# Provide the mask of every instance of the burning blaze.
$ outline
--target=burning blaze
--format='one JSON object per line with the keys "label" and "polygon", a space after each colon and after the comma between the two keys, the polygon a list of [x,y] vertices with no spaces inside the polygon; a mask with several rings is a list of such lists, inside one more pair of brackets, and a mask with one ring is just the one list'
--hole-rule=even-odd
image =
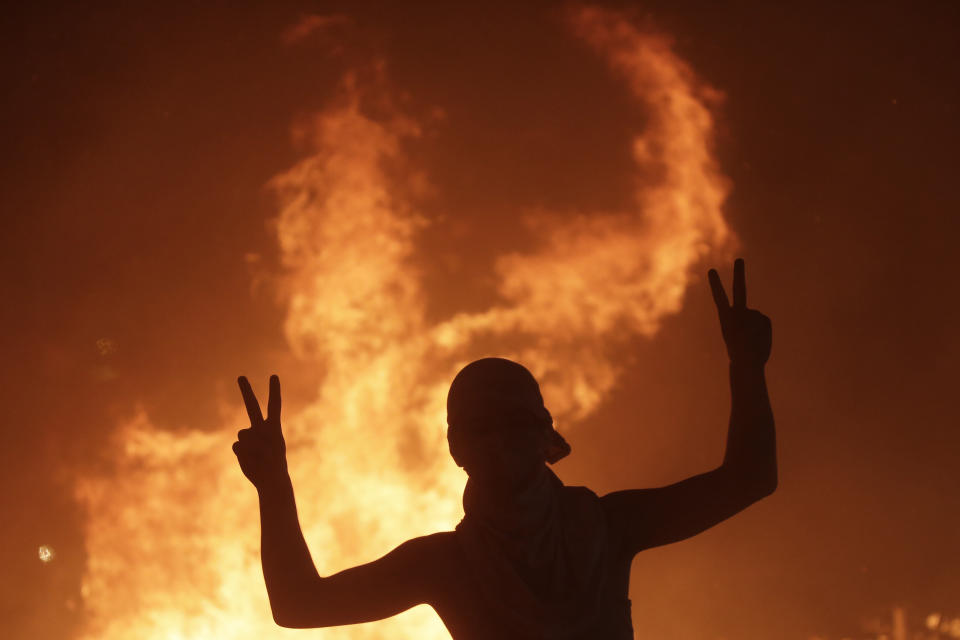
{"label": "burning blaze", "polygon": [[[663,316],[678,311],[693,268],[709,250],[728,249],[732,240],[720,210],[728,188],[710,152],[712,120],[707,104],[714,98],[662,37],[640,31],[616,13],[583,8],[571,14],[572,30],[600,53],[650,116],[647,131],[630,142],[639,174],[659,176],[657,184],[637,190],[634,203],[620,213],[585,213],[564,219],[538,212],[523,220],[543,240],[534,252],[502,254],[495,263],[499,303],[481,312],[458,314],[438,323],[427,323],[424,306],[429,297],[413,264],[418,230],[430,221],[416,209],[416,197],[387,167],[400,167],[404,184],[423,182],[403,156],[403,147],[421,135],[418,122],[400,114],[374,121],[359,109],[363,95],[354,76],[347,73],[338,99],[297,132],[310,143],[313,153],[270,183],[282,202],[277,222],[289,309],[284,329],[293,355],[325,371],[316,399],[299,414],[286,413],[283,423],[304,532],[322,576],[380,556],[407,538],[453,527],[462,515],[460,497],[465,477],[449,458],[445,438],[445,394],[456,370],[474,358],[493,354],[520,359],[541,380],[546,401],[562,430],[590,413],[603,400],[620,372],[611,347],[633,335],[654,335]],[[239,397],[220,430],[173,434],[154,428],[144,413],[117,431],[120,454],[113,477],[87,478],[78,484],[77,495],[87,508],[88,565],[82,588],[88,624],[83,638],[99,640],[203,640],[262,637],[447,638],[440,620],[425,606],[378,623],[311,632],[280,630],[271,621],[260,569],[256,497],[237,467],[229,446],[244,417]]]}

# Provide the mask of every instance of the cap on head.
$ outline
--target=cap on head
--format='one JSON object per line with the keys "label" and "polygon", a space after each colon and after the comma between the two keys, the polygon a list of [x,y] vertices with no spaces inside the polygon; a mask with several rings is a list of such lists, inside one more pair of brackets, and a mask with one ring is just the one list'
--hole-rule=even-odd
{"label": "cap on head", "polygon": [[457,434],[474,429],[480,429],[489,424],[495,417],[518,411],[528,412],[550,432],[549,445],[546,454],[546,461],[552,463],[570,454],[570,446],[559,433],[554,430],[552,417],[544,404],[538,383],[530,371],[518,363],[504,358],[490,357],[476,360],[465,366],[454,378],[447,397],[448,438],[451,452],[456,462],[462,466],[458,449],[462,445]]}

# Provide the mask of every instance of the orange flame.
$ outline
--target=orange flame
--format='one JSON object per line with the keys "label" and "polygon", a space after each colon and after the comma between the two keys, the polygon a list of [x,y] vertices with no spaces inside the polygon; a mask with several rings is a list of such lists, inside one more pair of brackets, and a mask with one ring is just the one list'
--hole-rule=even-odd
{"label": "orange flame", "polygon": [[[283,204],[277,222],[289,304],[285,330],[293,355],[322,365],[326,374],[315,400],[304,411],[284,418],[290,465],[306,538],[322,575],[377,557],[407,538],[453,527],[462,514],[459,498],[465,477],[446,455],[444,403],[447,385],[460,367],[484,352],[482,341],[503,345],[497,354],[522,360],[542,382],[545,399],[561,427],[573,425],[601,404],[625,364],[614,361],[611,346],[633,335],[653,336],[665,314],[678,312],[694,265],[711,249],[729,249],[733,240],[720,212],[729,187],[710,152],[713,123],[707,103],[716,97],[672,51],[666,38],[640,31],[618,13],[583,8],[570,15],[574,31],[603,55],[650,117],[648,130],[631,142],[638,173],[655,169],[660,183],[638,190],[629,210],[616,213],[585,212],[564,221],[542,213],[528,214],[523,222],[543,240],[535,252],[500,255],[495,266],[501,303],[479,313],[463,313],[431,325],[424,314],[428,296],[412,263],[417,230],[430,223],[384,171],[385,161],[404,167],[403,142],[421,135],[418,122],[398,114],[388,121],[374,121],[360,111],[361,94],[353,75],[347,74],[339,99],[299,133],[310,138],[314,153],[271,181]],[[223,430],[172,434],[154,428],[145,412],[116,431],[121,451],[115,476],[86,478],[76,488],[88,511],[86,535],[89,562],[82,587],[88,622],[83,638],[102,640],[234,639],[286,634],[271,622],[260,571],[256,498],[237,468],[228,447],[244,413],[239,405],[226,410]],[[314,632],[324,638],[448,638],[439,619],[424,606],[386,621]]]}

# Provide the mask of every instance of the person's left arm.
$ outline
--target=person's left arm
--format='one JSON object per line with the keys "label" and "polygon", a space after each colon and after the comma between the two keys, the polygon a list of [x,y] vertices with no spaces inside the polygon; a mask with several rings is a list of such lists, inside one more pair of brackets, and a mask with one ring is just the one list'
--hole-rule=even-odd
{"label": "person's left arm", "polygon": [[726,519],[773,492],[778,482],[774,420],[766,386],[764,366],[769,356],[771,341],[770,319],[758,311],[746,308],[746,294],[743,259],[738,259],[734,266],[734,303],[730,306],[716,270],[710,269],[709,278],[730,360],[731,411],[724,460],[718,468],[663,487],[612,492],[602,498],[611,523],[621,532],[628,551],[632,553],[685,539],[703,531]]}

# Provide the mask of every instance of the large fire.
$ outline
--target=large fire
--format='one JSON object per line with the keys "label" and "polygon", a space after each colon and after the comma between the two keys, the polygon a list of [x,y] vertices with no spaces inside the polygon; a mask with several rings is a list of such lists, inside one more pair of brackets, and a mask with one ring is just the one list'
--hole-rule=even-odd
{"label": "large fire", "polygon": [[[639,29],[620,14],[581,8],[570,15],[571,30],[600,53],[649,117],[646,131],[629,141],[639,175],[658,175],[658,183],[638,189],[633,203],[622,212],[553,216],[540,212],[523,221],[541,240],[533,252],[502,254],[495,265],[500,303],[479,313],[463,313],[429,324],[424,311],[430,295],[413,264],[418,230],[431,221],[417,210],[415,191],[399,189],[386,164],[418,173],[403,157],[404,144],[415,143],[421,124],[400,113],[373,121],[360,108],[364,95],[353,74],[346,74],[338,97],[302,132],[311,141],[313,153],[271,181],[281,203],[277,229],[286,276],[288,308],[285,330],[292,353],[326,372],[314,399],[305,410],[284,417],[290,468],[306,538],[322,576],[378,557],[409,537],[452,528],[462,515],[460,497],[465,478],[446,453],[444,404],[447,387],[458,368],[478,356],[499,355],[520,360],[542,381],[544,395],[561,431],[572,428],[603,401],[625,364],[613,360],[611,347],[630,336],[655,334],[664,315],[677,312],[694,268],[709,251],[729,251],[733,241],[720,210],[729,187],[711,153],[713,91],[701,84],[664,37]],[[271,636],[423,639],[449,637],[438,618],[424,606],[382,622],[312,632],[280,630],[270,618],[260,567],[256,497],[237,467],[229,446],[245,418],[239,398],[219,430],[171,434],[155,428],[145,413],[117,430],[122,453],[113,476],[86,478],[76,490],[88,513],[86,536],[89,561],[82,588],[88,624],[82,637],[99,640],[222,640]]]}

